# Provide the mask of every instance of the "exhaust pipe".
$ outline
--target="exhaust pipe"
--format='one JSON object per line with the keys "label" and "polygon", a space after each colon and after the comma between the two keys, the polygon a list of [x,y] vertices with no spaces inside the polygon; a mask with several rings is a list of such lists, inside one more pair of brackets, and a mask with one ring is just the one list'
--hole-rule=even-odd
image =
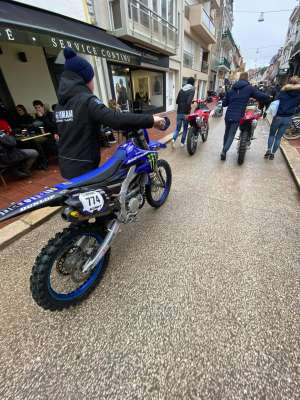
{"label": "exhaust pipe", "polygon": [[110,247],[112,242],[118,233],[120,226],[120,222],[116,220],[114,220],[114,221],[110,227],[108,228],[108,232],[104,239],[103,243],[102,244],[93,258],[88,260],[84,265],[82,271],[82,273],[89,273],[105,255],[107,251],[108,251]]}

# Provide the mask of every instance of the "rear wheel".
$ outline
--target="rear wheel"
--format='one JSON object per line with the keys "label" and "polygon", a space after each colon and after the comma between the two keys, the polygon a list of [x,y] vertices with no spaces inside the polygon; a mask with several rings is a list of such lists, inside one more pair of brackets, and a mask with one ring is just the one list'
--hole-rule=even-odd
{"label": "rear wheel", "polygon": [[190,127],[187,134],[187,150],[188,152],[191,156],[194,155],[197,149],[198,141],[198,133],[196,128],[194,127]]}
{"label": "rear wheel", "polygon": [[247,143],[249,135],[248,131],[245,130],[240,132],[240,141],[238,153],[238,164],[241,165],[244,163],[245,156],[247,149]]}
{"label": "rear wheel", "polygon": [[94,256],[99,247],[103,241],[104,234],[99,232],[99,227],[91,225],[83,225],[81,226],[71,226],[67,228],[62,232],[57,234],[55,238],[49,241],[37,258],[32,270],[32,274],[30,280],[30,287],[33,298],[38,305],[44,309],[52,311],[64,309],[76,304],[83,300],[93,291],[100,281],[108,264],[110,254],[110,250],[89,273],[83,273],[82,269],[86,261]]}
{"label": "rear wheel", "polygon": [[155,208],[158,208],[164,204],[169,194],[171,186],[172,180],[172,174],[170,166],[167,161],[161,159],[157,161],[157,170],[153,172],[150,178],[150,184],[146,186],[145,192],[147,201],[149,205]]}

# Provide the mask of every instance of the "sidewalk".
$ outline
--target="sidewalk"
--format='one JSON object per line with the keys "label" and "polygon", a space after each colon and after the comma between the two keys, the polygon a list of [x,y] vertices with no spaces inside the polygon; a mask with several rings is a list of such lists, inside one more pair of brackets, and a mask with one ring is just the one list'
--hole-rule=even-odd
{"label": "sidewalk", "polygon": [[[297,187],[300,192],[300,139],[290,140],[282,139],[280,147],[283,154],[285,158],[289,168],[297,186]],[[268,114],[266,119],[271,125],[272,121],[272,120]]]}
{"label": "sidewalk", "polygon": [[[48,171],[41,171],[37,170],[33,171],[32,177],[29,179],[19,180],[17,181],[12,178],[7,178],[7,188],[0,184],[0,208],[4,208],[13,202],[17,202],[24,198],[35,194],[64,180],[63,179],[60,174],[57,162],[53,161],[49,166]],[[167,136],[174,131],[176,122],[176,111],[159,114],[160,115],[169,117],[171,121],[171,125],[167,131],[161,132],[155,129],[150,129],[149,132],[151,140],[160,140]],[[101,150],[101,164],[111,157],[116,149],[121,143],[118,143],[109,148],[105,148]],[[1,223],[0,224],[0,229],[20,218],[20,217]]]}

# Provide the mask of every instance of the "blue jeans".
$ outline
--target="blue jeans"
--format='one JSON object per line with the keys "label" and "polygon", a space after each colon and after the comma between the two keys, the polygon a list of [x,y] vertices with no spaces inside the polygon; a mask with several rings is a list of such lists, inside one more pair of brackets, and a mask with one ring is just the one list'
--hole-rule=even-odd
{"label": "blue jeans", "polygon": [[237,130],[239,126],[239,122],[231,121],[227,121],[225,120],[226,129],[225,130],[223,145],[223,152],[226,153],[230,148],[235,137],[236,133]]}
{"label": "blue jeans", "polygon": [[269,137],[268,142],[268,151],[269,151],[274,154],[277,151],[281,141],[281,139],[289,125],[291,124],[292,117],[285,117],[276,116],[273,120],[270,129]]}
{"label": "blue jeans", "polygon": [[185,117],[185,114],[177,114],[176,123],[177,123],[176,130],[174,133],[173,138],[174,141],[176,141],[180,132],[183,123],[183,132],[181,140],[181,143],[185,144],[185,140],[187,135],[188,126],[188,122]]}

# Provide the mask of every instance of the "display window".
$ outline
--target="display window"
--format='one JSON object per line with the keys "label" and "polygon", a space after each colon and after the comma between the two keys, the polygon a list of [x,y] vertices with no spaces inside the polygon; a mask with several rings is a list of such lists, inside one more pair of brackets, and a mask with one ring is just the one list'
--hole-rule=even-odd
{"label": "display window", "polygon": [[148,113],[157,113],[165,110],[165,73],[158,71],[150,71],[152,70],[110,64],[111,80],[112,91],[117,107],[122,111],[128,111]]}

